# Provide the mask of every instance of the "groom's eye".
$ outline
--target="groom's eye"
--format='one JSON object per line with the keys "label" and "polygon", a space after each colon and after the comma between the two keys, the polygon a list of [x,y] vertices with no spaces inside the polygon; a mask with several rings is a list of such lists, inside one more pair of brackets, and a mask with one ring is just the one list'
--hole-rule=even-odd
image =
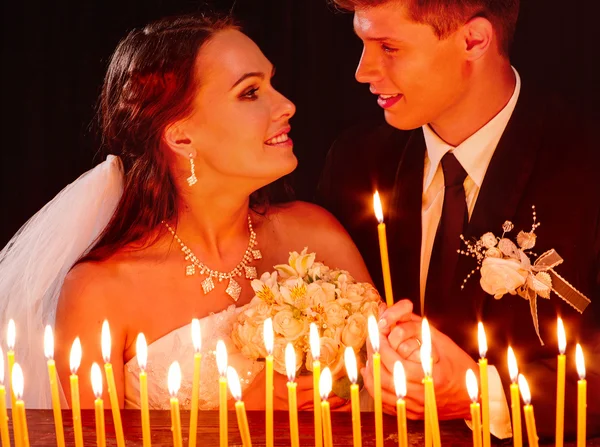
{"label": "groom's eye", "polygon": [[250,100],[254,100],[258,98],[256,94],[259,89],[258,87],[252,87],[248,89],[247,89],[240,95],[240,99]]}
{"label": "groom's eye", "polygon": [[397,51],[397,48],[394,48],[389,46],[385,44],[381,44],[381,48],[384,52],[389,53],[393,53]]}

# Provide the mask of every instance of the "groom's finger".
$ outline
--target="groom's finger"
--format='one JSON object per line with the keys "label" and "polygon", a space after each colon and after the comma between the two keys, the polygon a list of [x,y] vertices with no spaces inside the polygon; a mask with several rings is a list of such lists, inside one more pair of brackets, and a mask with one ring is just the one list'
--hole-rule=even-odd
{"label": "groom's finger", "polygon": [[387,335],[395,324],[402,321],[410,321],[413,309],[413,305],[411,301],[406,299],[404,299],[397,302],[392,306],[386,309],[380,317],[379,326],[380,332],[385,335]]}
{"label": "groom's finger", "polygon": [[[406,359],[411,354],[414,349],[418,349],[420,340],[418,341],[421,331],[421,324],[411,321],[409,322],[402,322],[393,327],[388,336],[388,340],[391,347]],[[413,344],[408,343],[412,339]],[[406,342],[406,346],[401,346]],[[416,344],[416,348],[412,346]]]}

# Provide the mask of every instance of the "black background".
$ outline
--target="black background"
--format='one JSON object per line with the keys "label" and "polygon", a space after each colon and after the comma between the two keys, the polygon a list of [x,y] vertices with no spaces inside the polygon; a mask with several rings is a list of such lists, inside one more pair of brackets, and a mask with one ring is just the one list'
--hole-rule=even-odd
{"label": "black background", "polygon": [[[295,149],[301,164],[293,177],[298,198],[311,199],[328,146],[342,130],[367,117],[383,115],[366,87],[353,80],[362,45],[352,32],[352,15],[337,12],[323,0],[217,0],[207,2],[175,0],[80,1],[76,3],[45,1],[10,2],[2,0],[2,136],[0,152],[0,248],[4,245],[15,231],[37,210],[67,184],[99,161],[95,108],[108,60],[119,40],[131,29],[163,16],[200,10],[208,5],[215,10],[231,10],[277,68],[275,85],[297,105],[298,111],[292,122]],[[535,82],[566,95],[585,116],[599,123],[600,92],[598,66],[600,51],[597,17],[591,0],[573,0],[567,3],[556,0],[523,0],[512,56],[513,64],[527,82]]]}

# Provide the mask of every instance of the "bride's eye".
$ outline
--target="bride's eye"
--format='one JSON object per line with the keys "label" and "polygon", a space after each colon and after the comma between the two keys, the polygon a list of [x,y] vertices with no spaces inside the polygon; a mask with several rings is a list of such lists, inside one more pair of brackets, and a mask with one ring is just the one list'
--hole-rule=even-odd
{"label": "bride's eye", "polygon": [[257,95],[256,94],[259,89],[258,87],[253,87],[244,91],[240,96],[241,99],[246,99],[253,100],[257,99]]}

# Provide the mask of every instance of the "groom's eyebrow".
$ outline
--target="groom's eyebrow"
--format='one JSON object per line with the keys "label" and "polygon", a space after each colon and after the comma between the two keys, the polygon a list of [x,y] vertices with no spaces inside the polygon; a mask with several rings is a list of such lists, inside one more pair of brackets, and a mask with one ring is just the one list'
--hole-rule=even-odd
{"label": "groom's eyebrow", "polygon": [[[234,89],[234,88],[245,80],[252,77],[257,77],[264,80],[266,76],[267,75],[263,72],[248,72],[244,74],[233,84],[233,85],[230,90]],[[275,66],[272,66],[271,74],[271,78],[275,73]]]}

